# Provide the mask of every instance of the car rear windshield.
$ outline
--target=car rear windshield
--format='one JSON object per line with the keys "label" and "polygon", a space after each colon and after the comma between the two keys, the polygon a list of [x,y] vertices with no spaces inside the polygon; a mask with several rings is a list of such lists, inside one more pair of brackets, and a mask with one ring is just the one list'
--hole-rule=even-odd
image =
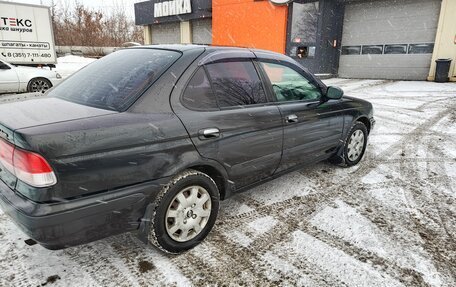
{"label": "car rear windshield", "polygon": [[56,87],[48,95],[52,97],[56,97],[76,103],[99,108],[118,111],[123,111],[129,107],[145,90],[149,86],[160,77],[163,72],[179,58],[181,54],[175,51],[152,49],[128,49],[121,50],[100,59],[79,71]]}

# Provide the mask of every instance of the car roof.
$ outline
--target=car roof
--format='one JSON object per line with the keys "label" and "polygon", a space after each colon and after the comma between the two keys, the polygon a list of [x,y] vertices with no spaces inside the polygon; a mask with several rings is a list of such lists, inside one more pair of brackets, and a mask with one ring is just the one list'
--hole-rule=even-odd
{"label": "car roof", "polygon": [[146,48],[155,49],[162,49],[180,51],[185,51],[195,49],[199,49],[207,47],[206,45],[185,44],[157,44],[155,45],[146,45],[129,47],[128,49],[142,49]]}
{"label": "car roof", "polygon": [[256,53],[268,54],[272,57],[279,55],[283,56],[282,54],[275,52],[266,50],[251,48],[224,46],[201,45],[195,44],[156,44],[154,45],[146,45],[129,47],[129,49],[139,49],[143,48],[160,49],[173,50],[178,51],[182,51],[182,52],[194,49],[199,49],[204,48],[207,52],[226,51],[250,51]]}
{"label": "car roof", "polygon": [[205,64],[222,59],[237,58],[251,58],[246,54],[250,54],[259,59],[267,59],[291,63],[300,67],[308,72],[307,69],[289,57],[283,54],[267,50],[253,48],[249,48],[225,46],[199,45],[191,44],[160,44],[156,45],[133,46],[126,49],[162,49],[183,52],[196,49],[204,49],[206,57],[199,63],[200,65]]}

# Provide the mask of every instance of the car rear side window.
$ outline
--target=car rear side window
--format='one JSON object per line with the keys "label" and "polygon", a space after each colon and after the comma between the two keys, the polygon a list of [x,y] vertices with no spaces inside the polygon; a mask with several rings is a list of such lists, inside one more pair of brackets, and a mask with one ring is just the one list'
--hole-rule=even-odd
{"label": "car rear side window", "polygon": [[182,97],[182,103],[188,108],[194,110],[218,110],[217,102],[212,90],[209,80],[203,67],[200,67],[194,75],[188,84]]}
{"label": "car rear side window", "polygon": [[179,58],[181,54],[175,51],[152,49],[124,49],[116,52],[100,59],[89,65],[66,80],[52,90],[49,95],[80,104],[109,110],[122,111],[129,107],[148,87],[160,77],[163,72]]}
{"label": "car rear side window", "polygon": [[279,102],[294,101],[311,101],[320,99],[322,95],[320,89],[314,84],[292,68],[279,64],[262,62],[261,64],[272,85],[276,97]]}
{"label": "car rear side window", "polygon": [[220,108],[238,106],[266,103],[267,99],[262,83],[254,66],[251,61],[246,61],[242,62],[225,62],[206,65],[209,76],[212,82],[212,86],[216,96]]}

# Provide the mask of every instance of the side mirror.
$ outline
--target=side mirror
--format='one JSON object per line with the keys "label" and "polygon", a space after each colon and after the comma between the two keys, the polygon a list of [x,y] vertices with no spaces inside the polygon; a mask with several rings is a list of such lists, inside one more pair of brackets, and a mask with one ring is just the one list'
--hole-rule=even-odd
{"label": "side mirror", "polygon": [[333,86],[331,86],[327,88],[326,97],[328,99],[333,99],[338,100],[336,99],[341,99],[344,94],[344,92],[341,88]]}
{"label": "side mirror", "polygon": [[11,69],[11,67],[6,64],[2,62],[0,62],[0,69],[5,70]]}

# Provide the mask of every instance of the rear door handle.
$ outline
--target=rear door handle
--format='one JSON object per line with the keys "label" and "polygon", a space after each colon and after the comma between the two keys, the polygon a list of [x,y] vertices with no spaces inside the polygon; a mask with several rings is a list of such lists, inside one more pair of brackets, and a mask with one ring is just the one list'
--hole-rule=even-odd
{"label": "rear door handle", "polygon": [[217,128],[207,128],[209,129],[204,129],[199,131],[199,135],[200,139],[209,139],[218,138],[220,135],[220,130]]}
{"label": "rear door handle", "polygon": [[294,114],[290,115],[286,117],[286,122],[289,123],[294,123],[298,122],[298,116]]}

